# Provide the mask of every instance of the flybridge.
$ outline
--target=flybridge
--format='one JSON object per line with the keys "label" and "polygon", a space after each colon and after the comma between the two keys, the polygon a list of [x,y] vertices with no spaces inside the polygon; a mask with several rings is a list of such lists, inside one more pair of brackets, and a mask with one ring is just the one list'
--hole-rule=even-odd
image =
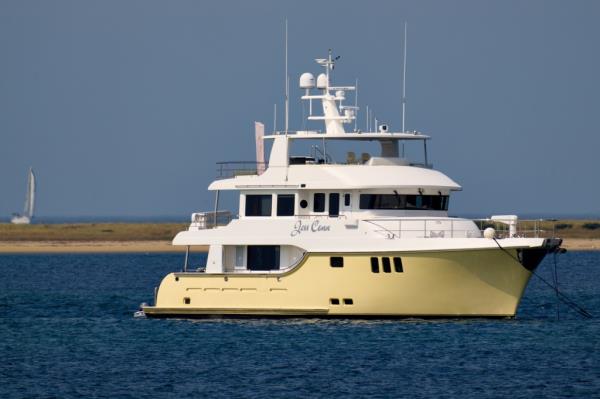
{"label": "flybridge", "polygon": [[[404,165],[404,144],[400,152],[398,142],[405,141],[423,140],[423,146],[424,162],[421,166],[429,166],[427,158],[427,146],[426,141],[431,138],[417,131],[407,132],[390,132],[387,124],[382,124],[376,127],[376,131],[363,132],[357,128],[355,123],[353,132],[346,132],[345,125],[356,121],[358,110],[357,95],[354,96],[354,105],[346,105],[346,93],[357,90],[357,86],[337,86],[331,85],[331,75],[338,57],[333,58],[331,49],[327,58],[315,59],[316,63],[325,68],[325,72],[318,75],[316,79],[312,73],[306,72],[301,75],[299,81],[299,87],[305,91],[301,99],[308,102],[309,114],[307,118],[310,121],[324,121],[325,132],[311,130],[297,131],[289,131],[277,132],[265,136],[257,134],[257,140],[268,139],[274,140],[271,161],[273,161],[273,151],[282,153],[278,158],[277,166],[282,166],[287,163],[288,149],[288,141],[300,139],[311,140],[323,140],[323,154],[325,150],[325,140],[379,141],[381,147],[381,158],[395,159]],[[317,114],[313,112],[313,100],[321,101],[323,113]],[[327,157],[324,153],[323,160],[327,164]],[[257,147],[263,145],[257,142]]]}
{"label": "flybridge", "polygon": [[[331,84],[331,75],[338,57],[334,58],[330,49],[328,57],[316,59],[316,63],[326,70],[315,78],[313,74],[306,72],[299,77],[299,87],[304,90],[301,100],[308,102],[308,121],[324,121],[324,131],[309,130],[291,131],[287,129],[287,104],[288,94],[286,89],[286,124],[284,131],[275,131],[269,135],[264,135],[264,124],[255,122],[257,158],[256,162],[219,162],[217,166],[219,179],[247,175],[262,175],[269,168],[277,168],[300,165],[313,165],[317,167],[329,164],[356,166],[413,166],[423,168],[433,168],[428,159],[427,142],[431,137],[416,131],[391,132],[387,124],[380,124],[375,131],[370,131],[368,122],[366,131],[357,130],[356,122],[359,109],[355,94],[353,106],[346,103],[347,92],[356,92],[357,86],[336,86]],[[362,153],[358,156],[352,151],[346,152],[345,161],[336,162],[329,147],[331,141],[377,141],[381,148],[379,154]],[[414,142],[422,141],[422,161],[416,162],[408,160],[405,155],[405,142]],[[311,146],[310,154],[292,154],[293,142],[305,141],[316,140]],[[273,140],[268,161],[264,159],[265,151],[264,140]],[[322,114],[312,107],[314,101],[321,102]],[[345,125],[354,123],[354,128],[347,133]],[[282,178],[285,182],[289,177],[287,173]]]}

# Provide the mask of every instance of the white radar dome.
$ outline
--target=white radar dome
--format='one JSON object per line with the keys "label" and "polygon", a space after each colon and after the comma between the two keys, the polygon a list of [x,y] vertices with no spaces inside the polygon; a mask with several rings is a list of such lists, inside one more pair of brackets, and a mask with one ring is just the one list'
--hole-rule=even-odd
{"label": "white radar dome", "polygon": [[313,75],[313,74],[306,72],[308,73],[303,73],[300,77],[299,83],[299,87],[302,89],[311,89],[315,87],[315,79]]}
{"label": "white radar dome", "polygon": [[317,77],[317,88],[320,89],[325,89],[328,87],[327,76],[326,74],[322,73]]}
{"label": "white radar dome", "polygon": [[483,233],[484,237],[488,239],[492,239],[495,238],[495,233],[496,235],[495,229],[491,227],[489,227],[485,229]]}

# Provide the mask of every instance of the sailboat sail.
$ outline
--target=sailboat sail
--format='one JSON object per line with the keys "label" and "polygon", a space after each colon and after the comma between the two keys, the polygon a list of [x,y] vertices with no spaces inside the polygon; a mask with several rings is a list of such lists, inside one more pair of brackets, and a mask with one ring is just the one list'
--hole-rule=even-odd
{"label": "sailboat sail", "polygon": [[34,210],[35,201],[36,181],[35,175],[31,167],[28,174],[27,189],[26,198],[24,206],[24,210],[22,215],[16,214],[12,217],[11,222],[15,224],[29,224],[33,216]]}
{"label": "sailboat sail", "polygon": [[29,171],[28,182],[27,194],[26,207],[24,212],[30,219],[33,217],[35,201],[35,175],[31,167]]}

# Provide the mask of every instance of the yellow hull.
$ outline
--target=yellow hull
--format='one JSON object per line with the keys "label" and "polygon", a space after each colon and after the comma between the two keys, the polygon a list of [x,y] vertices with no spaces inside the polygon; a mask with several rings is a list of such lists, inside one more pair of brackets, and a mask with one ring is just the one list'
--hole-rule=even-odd
{"label": "yellow hull", "polygon": [[[433,252],[359,254],[307,254],[301,264],[292,270],[282,274],[231,274],[171,273],[163,279],[157,292],[155,306],[143,307],[144,312],[150,317],[226,315],[348,317],[352,316],[373,317],[456,317],[460,316],[513,317],[532,273],[500,249]],[[392,263],[391,272],[384,272],[381,266],[383,257],[402,257],[403,272],[396,272]],[[344,267],[330,267],[330,256],[344,256]],[[380,269],[378,274],[371,271],[371,257],[378,257]],[[509,252],[516,257],[518,253],[514,249]]]}

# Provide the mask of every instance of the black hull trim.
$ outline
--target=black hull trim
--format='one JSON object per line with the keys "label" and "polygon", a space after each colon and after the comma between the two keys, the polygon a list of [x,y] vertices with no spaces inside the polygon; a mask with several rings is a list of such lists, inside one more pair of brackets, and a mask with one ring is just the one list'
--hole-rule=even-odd
{"label": "black hull trim", "polygon": [[519,261],[528,271],[534,271],[548,253],[564,252],[565,250],[559,246],[562,244],[562,239],[558,238],[549,238],[544,240],[543,246],[536,248],[524,248],[518,250],[518,255]]}

